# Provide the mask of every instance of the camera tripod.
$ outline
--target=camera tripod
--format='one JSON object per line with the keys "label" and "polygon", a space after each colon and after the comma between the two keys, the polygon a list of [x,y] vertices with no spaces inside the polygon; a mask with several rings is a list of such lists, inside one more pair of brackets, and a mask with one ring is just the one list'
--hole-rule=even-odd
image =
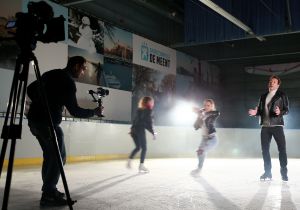
{"label": "camera tripod", "polygon": [[38,87],[39,93],[41,97],[42,105],[47,115],[49,128],[51,133],[51,140],[54,146],[55,154],[60,171],[61,176],[67,199],[67,202],[70,210],[73,209],[72,205],[76,202],[71,199],[65,175],[63,165],[59,148],[57,142],[57,140],[48,105],[46,96],[45,95],[43,87],[37,59],[32,51],[33,50],[26,50],[25,54],[21,49],[21,52],[18,56],[16,61],[15,70],[13,78],[12,85],[10,92],[9,101],[5,118],[1,136],[3,143],[0,156],[0,178],[2,172],[5,155],[9,139],[11,141],[11,145],[10,149],[4,194],[3,199],[2,210],[7,210],[13,169],[14,157],[16,144],[16,140],[21,138],[23,117],[24,113],[26,92],[28,78],[29,68],[30,63],[32,62],[36,78],[38,82]]}

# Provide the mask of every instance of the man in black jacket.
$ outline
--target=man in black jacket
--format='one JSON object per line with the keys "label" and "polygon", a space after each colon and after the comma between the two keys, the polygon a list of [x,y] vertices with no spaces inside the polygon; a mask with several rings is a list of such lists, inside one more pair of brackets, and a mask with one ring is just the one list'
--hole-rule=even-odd
{"label": "man in black jacket", "polygon": [[[52,120],[57,138],[57,140],[63,162],[64,165],[66,160],[66,155],[63,130],[60,126],[62,119],[62,113],[64,105],[67,108],[71,115],[82,118],[87,118],[96,115],[101,116],[101,108],[91,109],[84,109],[78,106],[76,95],[76,86],[73,78],[78,78],[83,74],[86,67],[86,59],[80,56],[75,56],[70,58],[69,59],[66,68],[52,70],[47,72],[42,75],[42,82],[49,107]],[[64,193],[59,192],[56,187],[60,176],[60,172],[59,168],[52,143],[49,125],[47,118],[47,114],[42,104],[38,89],[37,81],[35,81],[27,87],[27,93],[31,101],[30,107],[27,115],[28,119],[28,124],[32,133],[37,139],[43,151],[42,177],[43,183],[42,189],[43,193],[40,202],[40,206],[56,206],[67,205],[67,201],[64,198]]]}
{"label": "man in black jacket", "polygon": [[260,125],[262,126],[261,133],[261,142],[262,152],[264,163],[264,168],[265,172],[260,178],[261,180],[270,179],[272,178],[271,169],[271,159],[269,151],[270,145],[271,140],[273,136],[277,144],[279,153],[279,158],[281,170],[280,169],[282,180],[284,181],[288,181],[287,171],[287,163],[286,142],[284,133],[283,128],[284,124],[283,115],[288,114],[289,110],[289,105],[288,98],[285,93],[279,90],[278,89],[281,83],[280,77],[275,76],[271,76],[268,85],[269,91],[261,96],[259,102],[258,107],[249,110],[248,113],[251,116],[260,116]]}

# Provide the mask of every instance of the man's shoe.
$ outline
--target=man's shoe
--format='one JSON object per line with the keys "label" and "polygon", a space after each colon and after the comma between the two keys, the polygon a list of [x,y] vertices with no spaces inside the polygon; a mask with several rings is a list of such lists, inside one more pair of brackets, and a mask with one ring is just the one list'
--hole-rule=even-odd
{"label": "man's shoe", "polygon": [[58,192],[60,191],[56,191],[53,193],[47,193],[43,192],[40,202],[40,206],[44,207],[51,206],[63,206],[68,205],[67,200],[62,197],[64,193]]}
{"label": "man's shoe", "polygon": [[267,173],[265,172],[264,174],[260,176],[260,180],[264,180],[262,181],[268,180],[272,180],[272,174],[271,173]]}
{"label": "man's shoe", "polygon": [[62,198],[66,197],[65,196],[65,193],[61,192],[57,190],[56,191],[55,193],[58,194],[56,195]]}

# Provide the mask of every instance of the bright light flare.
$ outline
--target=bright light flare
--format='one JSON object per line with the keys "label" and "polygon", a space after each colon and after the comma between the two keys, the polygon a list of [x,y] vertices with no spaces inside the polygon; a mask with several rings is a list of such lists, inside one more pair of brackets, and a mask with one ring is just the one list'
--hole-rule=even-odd
{"label": "bright light flare", "polygon": [[192,102],[182,101],[178,101],[176,104],[172,113],[172,119],[174,123],[174,124],[181,125],[192,125],[195,121],[197,117],[197,115],[193,110],[194,107],[198,107]]}

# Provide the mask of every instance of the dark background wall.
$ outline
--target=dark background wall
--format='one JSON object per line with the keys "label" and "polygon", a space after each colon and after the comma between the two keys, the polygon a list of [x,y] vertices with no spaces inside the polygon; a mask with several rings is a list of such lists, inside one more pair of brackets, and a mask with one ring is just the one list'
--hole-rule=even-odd
{"label": "dark background wall", "polygon": [[[269,76],[250,74],[245,71],[243,64],[226,64],[228,65],[219,66],[221,70],[221,87],[219,93],[221,100],[220,108],[222,112],[222,116],[219,120],[219,126],[226,128],[255,128],[259,127],[258,122],[258,118],[248,116],[248,109],[253,108],[257,105],[260,95],[267,91],[267,87]],[[300,72],[279,76],[282,81],[280,88],[282,90],[288,95],[290,104],[290,113],[285,118],[286,128],[300,128],[300,85],[299,81],[300,77]]]}

